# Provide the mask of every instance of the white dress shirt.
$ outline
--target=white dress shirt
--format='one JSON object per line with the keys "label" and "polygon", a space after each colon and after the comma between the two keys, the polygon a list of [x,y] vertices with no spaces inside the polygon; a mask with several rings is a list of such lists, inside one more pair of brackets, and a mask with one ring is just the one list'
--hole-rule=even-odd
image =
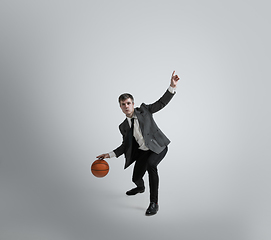
{"label": "white dress shirt", "polygon": [[[134,130],[133,134],[136,140],[139,145],[139,149],[146,151],[149,150],[146,146],[145,143],[139,124],[139,122],[137,116],[134,114],[132,118],[127,117],[128,122],[130,127],[131,127],[131,119],[134,118],[135,118],[134,123]],[[177,89],[170,86],[168,89],[173,95]],[[115,157],[117,157],[116,156],[113,150],[112,152],[109,152],[109,154],[110,158]]]}

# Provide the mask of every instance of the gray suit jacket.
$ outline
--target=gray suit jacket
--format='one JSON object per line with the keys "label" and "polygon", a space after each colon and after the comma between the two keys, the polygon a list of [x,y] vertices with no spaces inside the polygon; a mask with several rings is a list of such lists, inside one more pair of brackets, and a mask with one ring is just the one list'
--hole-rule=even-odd
{"label": "gray suit jacket", "polygon": [[[135,109],[135,113],[138,119],[140,127],[143,137],[145,141],[145,145],[152,151],[158,154],[164,150],[166,146],[171,142],[158,127],[155,122],[152,115],[156,112],[160,110],[167,105],[174,95],[167,90],[161,98],[154,103],[149,105],[142,103],[140,107]],[[122,156],[120,155],[125,154],[125,158],[126,160],[124,168],[129,167],[135,160],[135,154],[132,154],[132,150],[133,144],[130,144],[128,140],[128,134],[130,127],[127,118],[119,125],[119,129],[123,137],[123,141],[121,145],[117,148],[113,150],[117,157]]]}

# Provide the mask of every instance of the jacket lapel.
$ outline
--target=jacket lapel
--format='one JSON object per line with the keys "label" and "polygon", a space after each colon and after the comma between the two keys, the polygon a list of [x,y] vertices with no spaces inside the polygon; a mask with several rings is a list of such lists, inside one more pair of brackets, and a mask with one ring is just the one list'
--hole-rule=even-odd
{"label": "jacket lapel", "polygon": [[143,113],[140,109],[136,108],[135,111],[136,116],[137,116],[140,128],[143,134],[144,129],[144,125],[143,114],[141,113]]}

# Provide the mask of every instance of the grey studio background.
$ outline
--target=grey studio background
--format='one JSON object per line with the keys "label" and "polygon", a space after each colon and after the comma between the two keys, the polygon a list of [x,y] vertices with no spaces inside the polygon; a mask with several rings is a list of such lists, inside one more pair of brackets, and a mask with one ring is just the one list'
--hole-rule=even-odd
{"label": "grey studio background", "polygon": [[[168,1],[24,1],[0,0],[0,11],[1,42],[0,49],[0,132],[0,240],[19,240],[128,239],[148,239],[265,240],[270,239],[270,200],[270,117],[270,3],[266,1]],[[158,125],[172,141],[167,157],[159,164],[160,182],[160,209],[157,215],[150,217],[144,216],[149,200],[148,190],[143,194],[132,197],[125,196],[125,192],[133,186],[131,180],[132,168],[123,171],[124,157],[109,159],[110,173],[103,179],[95,178],[90,172],[90,166],[99,154],[111,151],[121,143],[121,136],[117,127],[125,117],[119,107],[117,98],[123,91],[134,94],[136,107],[143,102],[152,103],[160,97],[169,85],[173,69],[181,77],[176,94],[170,104],[155,116]]]}

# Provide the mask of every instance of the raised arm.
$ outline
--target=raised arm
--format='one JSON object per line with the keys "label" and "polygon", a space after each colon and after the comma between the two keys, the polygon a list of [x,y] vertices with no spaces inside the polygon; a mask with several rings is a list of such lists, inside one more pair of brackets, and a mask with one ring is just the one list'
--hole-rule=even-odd
{"label": "raised arm", "polygon": [[[168,90],[167,90],[162,97],[155,102],[151,104],[145,105],[147,104],[143,104],[144,106],[148,108],[149,112],[154,113],[160,110],[166,106],[172,98],[173,97],[175,93],[173,91],[173,93]],[[171,78],[170,86],[175,89],[180,78],[179,79],[178,75],[174,75],[175,73],[175,71],[173,71]]]}

